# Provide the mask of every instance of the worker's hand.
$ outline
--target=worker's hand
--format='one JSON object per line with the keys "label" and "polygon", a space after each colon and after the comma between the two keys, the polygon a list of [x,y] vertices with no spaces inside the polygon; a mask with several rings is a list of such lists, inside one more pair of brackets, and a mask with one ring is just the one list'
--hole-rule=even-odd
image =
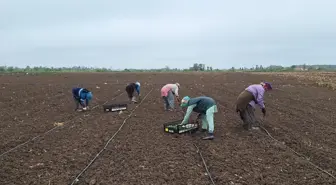
{"label": "worker's hand", "polygon": [[178,97],[176,97],[178,103],[180,103],[180,98]]}
{"label": "worker's hand", "polygon": [[262,108],[262,112],[264,117],[266,116],[266,109],[264,108]]}

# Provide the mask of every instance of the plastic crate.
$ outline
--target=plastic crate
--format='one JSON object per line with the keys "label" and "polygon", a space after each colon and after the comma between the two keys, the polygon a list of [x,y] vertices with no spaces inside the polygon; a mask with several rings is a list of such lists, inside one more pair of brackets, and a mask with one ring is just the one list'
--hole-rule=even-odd
{"label": "plastic crate", "polygon": [[169,122],[164,124],[164,132],[171,133],[179,133],[179,134],[187,132],[193,132],[198,130],[199,126],[200,125],[196,122],[197,123],[189,123],[181,125],[179,124],[184,120],[176,120],[178,121]]}
{"label": "plastic crate", "polygon": [[118,111],[127,110],[128,106],[127,104],[111,104],[109,105],[103,105],[103,108],[104,112],[114,112]]}

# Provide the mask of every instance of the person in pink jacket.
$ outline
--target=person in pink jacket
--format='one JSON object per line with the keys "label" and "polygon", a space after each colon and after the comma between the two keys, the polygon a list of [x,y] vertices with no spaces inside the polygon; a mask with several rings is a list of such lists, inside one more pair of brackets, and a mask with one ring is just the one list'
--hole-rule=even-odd
{"label": "person in pink jacket", "polygon": [[166,111],[172,111],[174,109],[174,105],[175,99],[174,97],[176,97],[178,102],[180,102],[178,91],[180,87],[180,84],[178,83],[174,83],[176,84],[166,84],[166,85],[162,87],[161,91],[161,95],[164,101],[164,107]]}

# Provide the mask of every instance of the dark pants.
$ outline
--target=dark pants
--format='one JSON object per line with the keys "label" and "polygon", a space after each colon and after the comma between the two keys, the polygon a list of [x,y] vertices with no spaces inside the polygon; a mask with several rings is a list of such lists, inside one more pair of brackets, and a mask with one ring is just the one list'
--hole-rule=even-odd
{"label": "dark pants", "polygon": [[252,93],[249,92],[245,90],[238,96],[236,103],[236,113],[237,111],[240,115],[240,117],[243,121],[243,127],[246,129],[251,129],[251,128],[256,122],[254,111],[255,111],[253,107],[249,104],[252,101],[254,101],[254,97],[253,97]]}
{"label": "dark pants", "polygon": [[164,101],[164,106],[165,110],[174,109],[175,105],[174,104],[175,99],[174,101],[174,94],[171,90],[168,92],[168,96],[164,96],[162,97]]}
{"label": "dark pants", "polygon": [[79,107],[80,104],[82,107],[85,107],[83,103],[81,102],[79,97],[73,96],[75,97],[73,97],[75,102],[76,108],[75,107],[76,111]]}
{"label": "dark pants", "polygon": [[253,94],[248,91],[244,90],[238,97],[236,101],[236,111],[241,111],[245,109],[246,109],[247,106],[250,102],[255,100]]}
{"label": "dark pants", "polygon": [[247,130],[249,130],[256,124],[256,120],[254,112],[255,111],[253,107],[251,105],[247,105],[246,109],[245,109],[241,111],[239,111],[241,119],[243,120],[243,128]]}
{"label": "dark pants", "polygon": [[136,99],[137,95],[135,84],[131,84],[127,86],[126,87],[126,91],[128,95],[128,98],[133,101],[137,100]]}

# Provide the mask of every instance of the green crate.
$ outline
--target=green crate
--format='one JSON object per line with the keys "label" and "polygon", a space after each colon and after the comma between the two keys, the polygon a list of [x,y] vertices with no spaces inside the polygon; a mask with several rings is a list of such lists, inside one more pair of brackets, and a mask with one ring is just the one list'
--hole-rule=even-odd
{"label": "green crate", "polygon": [[179,134],[187,132],[192,132],[198,130],[199,126],[199,124],[197,123],[189,123],[181,125],[179,124],[184,120],[179,120],[175,121],[167,123],[164,124],[164,132],[171,133],[179,133]]}

